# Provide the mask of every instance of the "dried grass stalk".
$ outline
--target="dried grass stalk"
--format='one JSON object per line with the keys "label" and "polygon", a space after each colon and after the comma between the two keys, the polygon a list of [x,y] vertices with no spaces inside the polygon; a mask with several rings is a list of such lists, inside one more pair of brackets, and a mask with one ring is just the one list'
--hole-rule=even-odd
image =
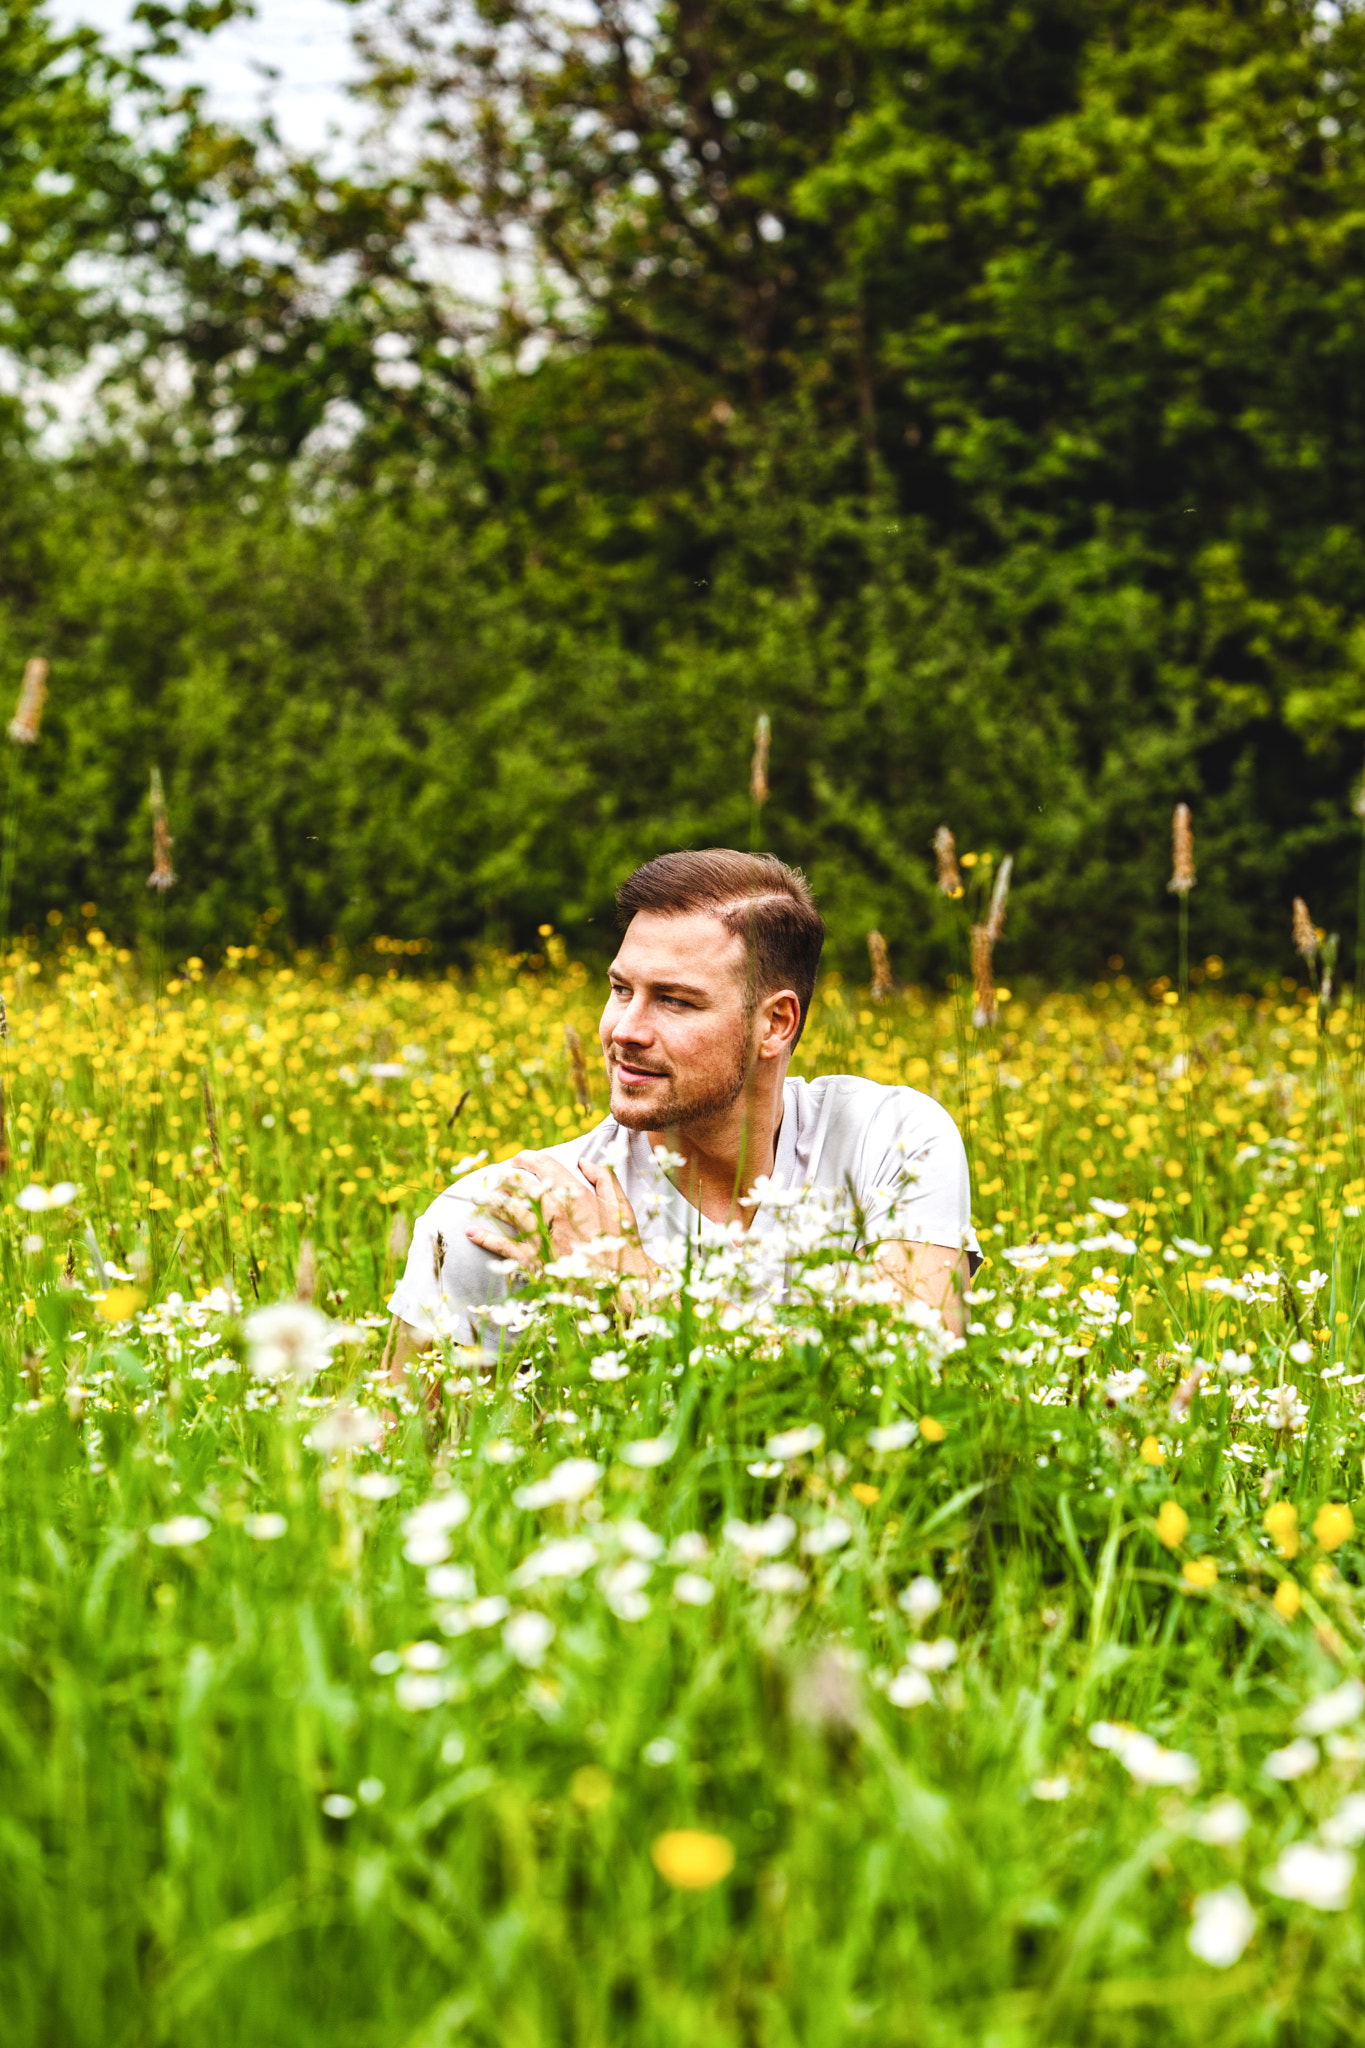
{"label": "dried grass stalk", "polygon": [[153,823],[154,866],[147,880],[147,886],[163,893],[173,885],[176,879],[170,859],[170,849],[173,843],[169,830],[160,771],[154,767],[151,772],[150,799]]}
{"label": "dried grass stalk", "polygon": [[999,1017],[992,963],[994,936],[988,923],[972,925],[970,939],[970,952],[974,991],[973,1025],[978,1030],[993,1026]]}
{"label": "dried grass stalk", "polygon": [[1173,873],[1168,887],[1170,892],[1183,896],[1187,895],[1194,885],[1196,877],[1192,820],[1188,805],[1182,802],[1175,807],[1172,824],[1172,843]]}
{"label": "dried grass stalk", "polygon": [[937,865],[937,887],[940,892],[950,897],[959,897],[963,892],[963,883],[956,856],[954,833],[945,825],[940,825],[935,834],[933,844]]}
{"label": "dried grass stalk", "polygon": [[1292,920],[1293,942],[1296,950],[1305,961],[1311,965],[1316,958],[1318,950],[1318,937],[1305,901],[1297,896],[1293,899]]}
{"label": "dried grass stalk", "polygon": [[1008,856],[1002,861],[996,876],[985,924],[993,947],[1002,934],[1012,873],[1012,857]]}
{"label": "dried grass stalk", "polygon": [[768,768],[771,732],[770,719],[765,712],[759,715],[755,725],[750,788],[751,799],[756,808],[761,809],[769,798]]}
{"label": "dried grass stalk", "polygon": [[883,936],[878,930],[871,930],[866,937],[872,972],[871,993],[873,1002],[881,1002],[892,994],[895,986],[890,964],[888,950]]}
{"label": "dried grass stalk", "polygon": [[33,657],[26,663],[19,697],[14,715],[8,726],[9,737],[15,742],[24,745],[33,745],[39,737],[43,709],[47,693],[48,662],[40,657]]}
{"label": "dried grass stalk", "polygon": [[300,1302],[313,1303],[317,1289],[317,1272],[314,1248],[310,1238],[304,1237],[300,1242],[296,1269],[295,1288],[296,1297]]}
{"label": "dried grass stalk", "polygon": [[572,1024],[565,1023],[564,1040],[570,1063],[571,1076],[576,1102],[581,1112],[591,1111],[592,1102],[583,1045],[580,1035]]}

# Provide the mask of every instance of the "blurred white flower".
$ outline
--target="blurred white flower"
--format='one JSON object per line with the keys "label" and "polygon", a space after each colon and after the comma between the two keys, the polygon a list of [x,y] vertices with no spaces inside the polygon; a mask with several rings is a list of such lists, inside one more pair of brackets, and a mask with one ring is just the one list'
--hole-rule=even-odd
{"label": "blurred white flower", "polygon": [[491,1439],[484,1445],[483,1455],[486,1460],[494,1465],[503,1466],[511,1464],[523,1455],[521,1448],[504,1439]]}
{"label": "blurred white flower", "polygon": [[919,1425],[915,1422],[904,1418],[883,1427],[875,1428],[868,1433],[868,1445],[876,1453],[880,1454],[892,1452],[906,1448],[919,1436]]}
{"label": "blurred white flower", "polygon": [[1141,1786],[1189,1787],[1198,1782],[1200,1771],[1196,1759],[1187,1753],[1167,1750],[1149,1735],[1125,1725],[1102,1721],[1092,1724],[1088,1732],[1090,1741],[1096,1746],[1111,1751]]}
{"label": "blurred white flower", "polygon": [[675,1760],[678,1754],[678,1744],[669,1737],[657,1737],[646,1744],[641,1752],[643,1760],[654,1768],[664,1767]]}
{"label": "blurred white flower", "polygon": [[291,1380],[300,1385],[307,1384],[327,1365],[332,1349],[340,1343],[354,1341],[360,1333],[347,1324],[334,1323],[312,1305],[298,1301],[286,1301],[255,1310],[244,1326],[249,1349],[249,1365],[254,1376],[269,1381]]}
{"label": "blurred white flower", "polygon": [[530,1609],[512,1614],[507,1620],[503,1630],[503,1643],[509,1654],[525,1667],[534,1668],[541,1664],[555,1633],[554,1624],[543,1614]]}
{"label": "blurred white flower", "polygon": [[932,1683],[922,1672],[907,1665],[892,1678],[887,1688],[887,1696],[891,1703],[899,1708],[908,1709],[926,1704],[934,1698]]}
{"label": "blurred white flower", "polygon": [[50,1190],[37,1183],[30,1183],[13,1198],[17,1207],[26,1212],[43,1212],[67,1206],[76,1198],[77,1186],[67,1180],[56,1184]]}
{"label": "blurred white flower", "polygon": [[1213,1967],[1223,1969],[1230,1967],[1240,1959],[1255,1932],[1257,1918],[1241,1887],[1235,1883],[1198,1896],[1194,1901],[1191,1926],[1187,1938],[1189,1948],[1196,1957]]}
{"label": "blurred white flower", "polygon": [[1300,1338],[1291,1343],[1288,1349],[1288,1358],[1298,1366],[1304,1366],[1310,1363],[1314,1356],[1314,1350],[1312,1345],[1308,1340]]}
{"label": "blurred white flower", "polygon": [[1068,1797],[1072,1788],[1070,1779],[1063,1774],[1054,1777],[1040,1778],[1034,1781],[1031,1787],[1032,1797],[1045,1802],[1060,1802]]}
{"label": "blurred white flower", "polygon": [[432,1598],[468,1602],[475,1598],[477,1589],[474,1572],[467,1566],[442,1563],[428,1570],[426,1577],[427,1592]]}
{"label": "blurred white flower", "polygon": [[662,1465],[672,1457],[676,1448],[675,1441],[665,1435],[650,1439],[638,1440],[620,1447],[619,1455],[624,1463],[636,1469],[649,1469]]}
{"label": "blurred white flower", "polygon": [[776,1557],[791,1544],[797,1533],[797,1524],[788,1516],[778,1512],[759,1524],[748,1524],[734,1519],[724,1525],[724,1538],[746,1558],[754,1559]]}
{"label": "blurred white flower", "polygon": [[949,1638],[939,1638],[932,1642],[913,1644],[907,1652],[907,1663],[920,1670],[928,1672],[940,1672],[951,1668],[957,1660],[958,1650],[955,1641]]}
{"label": "blurred white flower", "polygon": [[824,1432],[818,1425],[809,1424],[772,1435],[766,1441],[765,1450],[768,1458],[783,1461],[790,1461],[813,1452],[819,1448],[824,1440]]}
{"label": "blurred white flower", "polygon": [[932,1578],[921,1575],[914,1578],[898,1597],[898,1604],[916,1626],[922,1626],[942,1605],[942,1592]]}
{"label": "blurred white flower", "polygon": [[1254,1362],[1252,1355],[1244,1353],[1240,1354],[1231,1349],[1225,1349],[1219,1360],[1219,1368],[1226,1374],[1232,1377],[1242,1377],[1251,1372]]}
{"label": "blurred white flower", "polygon": [[333,1793],[324,1797],[321,1803],[321,1809],[329,1818],[344,1820],[353,1816],[356,1810],[356,1801],[343,1793]]}
{"label": "blurred white flower", "polygon": [[448,1532],[466,1519],[469,1512],[469,1499],[460,1488],[451,1488],[445,1493],[432,1496],[404,1517],[401,1528],[405,1537],[404,1558],[420,1568],[441,1564],[449,1557],[452,1547]]}
{"label": "blurred white flower", "polygon": [[1127,1371],[1116,1371],[1107,1377],[1104,1390],[1107,1398],[1116,1403],[1126,1402],[1134,1398],[1147,1381],[1147,1375],[1143,1369],[1135,1368]]}
{"label": "blurred white flower", "polygon": [[509,1614],[510,1603],[503,1595],[491,1595],[472,1602],[466,1611],[467,1620],[471,1628],[476,1630],[495,1626]]}
{"label": "blurred white flower", "polygon": [[591,1378],[600,1383],[610,1383],[622,1380],[629,1375],[629,1368],[624,1362],[619,1351],[607,1351],[595,1358],[589,1368]]}
{"label": "blurred white flower", "polygon": [[693,1571],[683,1571],[674,1579],[673,1592],[675,1598],[687,1605],[699,1607],[709,1604],[714,1597],[715,1588],[708,1579]]}
{"label": "blurred white flower", "polygon": [[652,1561],[662,1556],[665,1548],[663,1541],[655,1532],[636,1518],[626,1517],[616,1524],[616,1533],[622,1545],[632,1556]]}
{"label": "blurred white flower", "polygon": [[288,1526],[286,1518],[276,1511],[248,1515],[243,1524],[244,1532],[256,1541],[274,1541],[285,1535]]}
{"label": "blurred white flower", "polygon": [[1298,1716],[1295,1726],[1301,1734],[1309,1736],[1323,1735],[1357,1720],[1365,1710],[1365,1684],[1355,1677],[1348,1677],[1340,1685],[1311,1702]]}
{"label": "blurred white flower", "polygon": [[555,1505],[576,1503],[585,1499],[592,1493],[603,1474],[604,1467],[594,1460],[572,1457],[555,1466],[544,1478],[518,1489],[513,1496],[514,1504],[521,1509],[536,1510]]}
{"label": "blurred white flower", "polygon": [[796,1565],[785,1560],[763,1564],[753,1573],[752,1584],[758,1590],[770,1594],[781,1595],[798,1593],[804,1590],[808,1583],[806,1576]]}
{"label": "blurred white flower", "polygon": [[1238,1845],[1244,1838],[1251,1825],[1251,1816],[1245,1805],[1236,1797],[1226,1796],[1214,1802],[1200,1814],[1191,1817],[1188,1823],[1190,1832],[1207,1845],[1230,1848]]}
{"label": "blurred white flower", "polygon": [[1108,1218],[1119,1219],[1128,1213],[1129,1204],[1099,1197],[1091,1197],[1088,1205],[1090,1209]]}
{"label": "blurred white flower", "polygon": [[1193,1257],[1206,1258],[1212,1256],[1212,1246],[1200,1243],[1192,1239],[1185,1238],[1177,1235],[1172,1240],[1174,1247],[1179,1251]]}
{"label": "blurred white flower", "polygon": [[1269,1777],[1287,1783],[1305,1775],[1316,1767],[1320,1760],[1320,1754],[1316,1744],[1306,1737],[1299,1737],[1284,1748],[1270,1752],[1264,1760],[1262,1768]]}
{"label": "blurred white flower", "polygon": [[159,1547],[188,1547],[202,1540],[210,1533],[212,1525],[207,1518],[197,1515],[180,1515],[166,1522],[150,1525],[147,1534],[150,1542]]}
{"label": "blurred white flower", "polygon": [[591,1537],[579,1535],[549,1541],[530,1554],[512,1575],[510,1583],[520,1586],[533,1584],[542,1579],[575,1579],[592,1566],[597,1557],[597,1545]]}
{"label": "blurred white flower", "polygon": [[629,1558],[602,1575],[600,1583],[608,1605],[620,1619],[632,1622],[641,1619],[649,1610],[650,1602],[643,1589],[651,1574],[651,1564],[642,1558]]}
{"label": "blurred white flower", "polygon": [[373,1447],[383,1436],[384,1424],[381,1418],[371,1411],[349,1404],[340,1404],[315,1422],[306,1440],[310,1447],[324,1454],[329,1454]]}
{"label": "blurred white flower", "polygon": [[823,1523],[806,1529],[802,1532],[800,1546],[803,1553],[812,1556],[824,1555],[847,1545],[853,1535],[852,1526],[841,1516],[834,1514],[827,1517]]}
{"label": "blurred white flower", "polygon": [[1308,1412],[1307,1404],[1300,1397],[1295,1383],[1286,1383],[1268,1391],[1264,1400],[1263,1419],[1267,1427],[1276,1431],[1299,1431],[1306,1423]]}
{"label": "blurred white flower", "polygon": [[425,1711],[440,1705],[449,1697],[450,1687],[448,1679],[438,1675],[408,1670],[401,1673],[396,1681],[395,1694],[399,1706],[406,1711]]}
{"label": "blurred white flower", "polygon": [[1356,1859],[1350,1849],[1318,1846],[1306,1840],[1291,1845],[1282,1852],[1275,1866],[1264,1875],[1267,1888],[1278,1895],[1326,1911],[1341,1911],[1347,1905],[1355,1873]]}
{"label": "blurred white flower", "polygon": [[1321,1824],[1320,1833],[1325,1845],[1338,1848],[1354,1848],[1365,1840],[1365,1793],[1348,1793],[1336,1811]]}
{"label": "blurred white flower", "polygon": [[710,1548],[704,1536],[694,1531],[686,1531],[677,1536],[670,1547],[669,1554],[674,1564],[693,1565],[707,1561],[710,1555]]}
{"label": "blurred white flower", "polygon": [[446,1662],[446,1653],[442,1646],[429,1640],[419,1640],[406,1646],[402,1653],[403,1661],[407,1669],[415,1671],[432,1671],[442,1669]]}
{"label": "blurred white flower", "polygon": [[348,1483],[350,1492],[364,1500],[379,1501],[394,1497],[401,1492],[401,1482],[397,1475],[375,1471],[350,1476]]}

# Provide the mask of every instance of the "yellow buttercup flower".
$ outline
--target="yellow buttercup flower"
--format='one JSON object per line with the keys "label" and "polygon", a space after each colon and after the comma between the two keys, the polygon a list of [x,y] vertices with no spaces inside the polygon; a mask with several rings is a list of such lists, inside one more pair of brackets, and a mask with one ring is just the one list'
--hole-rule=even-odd
{"label": "yellow buttercup flower", "polygon": [[1163,1447],[1155,1436],[1149,1434],[1142,1442],[1139,1449],[1139,1456],[1145,1464],[1155,1467],[1164,1464],[1166,1454]]}
{"label": "yellow buttercup flower", "polygon": [[865,1482],[856,1482],[851,1486],[850,1491],[854,1499],[864,1506],[869,1506],[875,1504],[879,1500],[881,1491],[878,1487]]}
{"label": "yellow buttercup flower", "polygon": [[1273,1606],[1283,1619],[1290,1622],[1298,1615],[1302,1604],[1302,1594],[1298,1585],[1292,1580],[1285,1580],[1279,1585],[1273,1598]]}
{"label": "yellow buttercup flower", "polygon": [[1297,1555],[1300,1545],[1298,1508],[1288,1501],[1277,1501],[1269,1508],[1264,1517],[1264,1525],[1275,1544],[1280,1557],[1290,1561]]}
{"label": "yellow buttercup flower", "polygon": [[670,1884],[681,1889],[699,1890],[711,1887],[729,1875],[735,1864],[735,1851],[728,1839],[720,1835],[700,1830],[682,1829],[667,1831],[655,1839],[650,1852],[658,1873]]}
{"label": "yellow buttercup flower", "polygon": [[130,1319],[143,1304],[144,1296],[141,1290],[132,1286],[115,1286],[106,1293],[96,1306],[100,1318],[111,1323],[119,1323]]}
{"label": "yellow buttercup flower", "polygon": [[1195,1589],[1208,1589],[1217,1581],[1218,1569],[1215,1561],[1206,1557],[1187,1561],[1182,1568],[1182,1577],[1185,1583]]}
{"label": "yellow buttercup flower", "polygon": [[1344,1504],[1332,1502],[1322,1505],[1314,1520],[1312,1532],[1315,1540],[1322,1549],[1330,1551],[1339,1548],[1354,1534],[1354,1519],[1350,1507]]}
{"label": "yellow buttercup flower", "polygon": [[945,1427],[931,1416],[926,1415],[920,1419],[920,1433],[923,1440],[932,1443],[938,1443],[944,1441],[947,1433]]}
{"label": "yellow buttercup flower", "polygon": [[1189,1530],[1189,1517],[1176,1501],[1169,1499],[1162,1503],[1156,1518],[1156,1532],[1161,1543],[1169,1549],[1175,1549],[1182,1544]]}

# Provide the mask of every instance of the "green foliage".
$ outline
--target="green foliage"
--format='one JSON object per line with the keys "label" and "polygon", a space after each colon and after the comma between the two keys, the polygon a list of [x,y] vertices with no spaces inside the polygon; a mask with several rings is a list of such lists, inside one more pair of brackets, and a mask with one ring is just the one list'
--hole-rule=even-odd
{"label": "green foliage", "polygon": [[[1289,897],[1304,893],[1320,922],[1351,931],[1357,844],[1347,800],[1365,721],[1365,425],[1359,239],[1365,193],[1365,25],[1295,4],[933,0],[881,5],[671,6],[638,35],[607,5],[555,23],[529,0],[441,12],[401,5],[366,49],[375,101],[419,137],[412,163],[337,176],[184,114],[158,170],[163,222],[147,258],[161,291],[139,354],[125,333],[106,441],[59,464],[13,452],[0,574],[3,644],[54,658],[52,721],[22,800],[43,857],[19,864],[19,915],[94,897],[137,928],[145,778],[154,752],[168,777],[181,883],[168,908],[170,937],[201,948],[244,935],[267,902],[301,942],[380,927],[458,951],[490,933],[525,941],[546,917],[586,940],[624,867],[672,843],[746,838],[746,744],[759,709],[775,721],[770,842],[813,873],[847,962],[875,921],[904,974],[941,974],[952,962],[933,910],[927,846],[937,825],[1017,858],[1007,970],[1088,975],[1115,949],[1153,972],[1170,966],[1166,831],[1177,798],[1194,806],[1201,864],[1192,942],[1252,974],[1283,959]],[[516,258],[505,299],[479,313],[456,302],[423,255],[433,233]],[[225,10],[143,10],[153,37],[176,39]],[[210,245],[194,225],[212,205],[234,225]],[[167,353],[184,370],[184,401],[167,397]],[[41,117],[68,140],[80,124],[62,107]],[[49,232],[80,237],[76,199]]]}

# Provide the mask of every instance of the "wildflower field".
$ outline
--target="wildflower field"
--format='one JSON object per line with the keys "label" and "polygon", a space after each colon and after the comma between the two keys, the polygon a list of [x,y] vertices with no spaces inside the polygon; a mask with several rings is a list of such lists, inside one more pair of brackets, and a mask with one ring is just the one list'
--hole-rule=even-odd
{"label": "wildflower field", "polygon": [[576,1074],[564,1026],[593,1044],[597,987],[560,949],[442,979],[380,949],[346,965],[236,954],[212,977],[193,959],[162,978],[88,927],[9,957],[0,1490],[0,2004],[5,2043],[318,2048],[673,2044],[1342,2042],[1359,2038],[1365,1981],[1356,1851],[1365,1833],[1365,1597],[1356,1524],[1365,1450],[1365,1163],[1358,1134],[1365,1020],[1292,984],[1231,996],[1208,961],[1189,1001],[1165,984],[1005,1002],[994,1030],[976,1033],[954,998],[823,986],[798,1069],[852,1071],[933,1091],[964,1125],[983,1247],[965,1341],[909,1309],[791,1208],[787,1298],[756,1292],[743,1246],[671,1275],[627,1325],[565,1273],[551,1273],[529,1332],[493,1366],[454,1350],[404,1396],[380,1375],[386,1304],[416,1215],[465,1162],[567,1137],[604,1113],[595,1060]]}

